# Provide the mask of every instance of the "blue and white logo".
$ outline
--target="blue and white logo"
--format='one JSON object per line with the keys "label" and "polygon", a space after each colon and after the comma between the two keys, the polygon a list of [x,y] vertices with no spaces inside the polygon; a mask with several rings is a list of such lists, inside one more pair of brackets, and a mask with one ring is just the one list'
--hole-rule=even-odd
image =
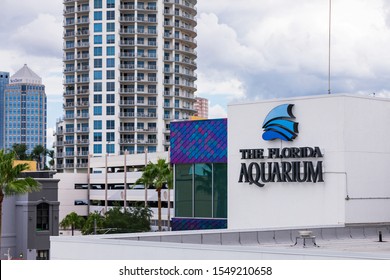
{"label": "blue and white logo", "polygon": [[298,123],[291,120],[296,118],[292,113],[292,108],[295,104],[284,104],[276,107],[269,112],[264,121],[262,127],[264,131],[262,138],[267,141],[275,140],[276,139],[280,139],[284,141],[293,141],[297,137],[298,131]]}

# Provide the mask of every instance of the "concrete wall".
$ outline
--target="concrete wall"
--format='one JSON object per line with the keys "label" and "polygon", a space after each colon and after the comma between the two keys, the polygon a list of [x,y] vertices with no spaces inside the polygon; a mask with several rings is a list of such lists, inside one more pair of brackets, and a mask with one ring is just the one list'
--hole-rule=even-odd
{"label": "concrete wall", "polygon": [[[269,101],[247,104],[230,105],[228,109],[228,131],[229,135],[228,160],[229,187],[228,194],[228,228],[233,229],[300,226],[341,225],[348,223],[390,222],[390,190],[386,184],[390,178],[390,173],[385,171],[390,164],[390,146],[386,141],[390,136],[390,102],[386,99],[363,98],[344,95],[327,96],[309,97]],[[241,162],[263,161],[241,159],[240,149],[261,149],[291,147],[314,147],[319,146],[323,155],[324,183],[267,183],[262,188],[246,183],[238,183]],[[292,111],[299,125],[299,134],[293,142],[277,140],[265,142],[262,138],[262,125],[265,118],[272,109],[280,104],[295,104]],[[297,159],[317,161],[319,159]]]}

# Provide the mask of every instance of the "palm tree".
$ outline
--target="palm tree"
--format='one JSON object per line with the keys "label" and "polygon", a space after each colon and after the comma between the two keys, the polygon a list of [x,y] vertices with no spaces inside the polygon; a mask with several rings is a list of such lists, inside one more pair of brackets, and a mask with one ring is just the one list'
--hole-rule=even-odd
{"label": "palm tree", "polygon": [[[0,240],[1,240],[2,220],[2,208],[3,200],[5,196],[21,194],[25,193],[39,190],[39,183],[34,179],[29,177],[23,178],[19,178],[21,172],[29,169],[29,164],[19,164],[14,166],[15,152],[5,153],[4,150],[0,150]],[[0,242],[0,248],[1,246],[1,241]]]}
{"label": "palm tree", "polygon": [[65,229],[71,227],[72,235],[73,237],[74,235],[74,230],[77,229],[81,229],[83,226],[85,222],[85,219],[81,216],[74,212],[70,212],[60,223],[60,226]]}
{"label": "palm tree", "polygon": [[[150,162],[146,165],[141,177],[134,183],[137,184],[143,184],[145,188],[145,192],[150,186],[153,186],[156,175],[155,172],[154,164],[151,162]],[[147,207],[147,197],[145,197],[145,207]]]}
{"label": "palm tree", "polygon": [[16,143],[12,145],[12,150],[15,154],[15,158],[19,160],[27,160],[28,158],[27,153],[26,153],[28,148],[27,148],[26,144],[18,144]]}
{"label": "palm tree", "polygon": [[166,159],[158,159],[157,163],[154,166],[156,176],[154,182],[155,182],[156,190],[158,194],[158,228],[160,232],[161,230],[161,207],[162,209],[161,200],[161,191],[164,185],[168,182],[170,174],[170,170],[169,165],[165,160]]}
{"label": "palm tree", "polygon": [[54,169],[54,163],[55,165],[54,156],[54,150],[47,150],[47,154],[50,158],[50,160],[48,161],[50,168],[50,169]]}
{"label": "palm tree", "polygon": [[31,158],[37,161],[38,163],[38,170],[44,169],[42,167],[42,156],[44,157],[47,153],[47,151],[45,147],[41,145],[36,145],[33,149],[32,153],[31,154]]}

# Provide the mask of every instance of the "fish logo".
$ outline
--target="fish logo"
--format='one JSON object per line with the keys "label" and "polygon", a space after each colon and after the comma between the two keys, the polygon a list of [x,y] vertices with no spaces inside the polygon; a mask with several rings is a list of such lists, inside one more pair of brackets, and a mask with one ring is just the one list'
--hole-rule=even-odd
{"label": "fish logo", "polygon": [[292,108],[295,104],[284,104],[276,107],[269,112],[264,121],[262,127],[264,131],[262,138],[267,141],[275,140],[276,139],[280,139],[284,141],[293,141],[297,137],[298,133],[298,123],[291,120],[296,118],[292,113]]}

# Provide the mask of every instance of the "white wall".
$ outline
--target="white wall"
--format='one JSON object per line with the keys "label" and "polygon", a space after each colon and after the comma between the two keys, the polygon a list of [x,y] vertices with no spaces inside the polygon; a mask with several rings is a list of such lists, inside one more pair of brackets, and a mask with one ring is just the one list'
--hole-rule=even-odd
{"label": "white wall", "polygon": [[[346,200],[347,197],[390,197],[390,189],[386,187],[390,173],[385,171],[390,164],[390,146],[386,141],[390,136],[390,101],[340,95],[320,96],[268,101],[248,104],[229,105],[228,110],[228,166],[229,170],[228,211],[228,227],[232,229],[301,226],[341,225],[345,223],[376,222],[390,222],[390,199],[378,199]],[[294,147],[312,147],[319,146],[324,155],[323,159],[324,183],[268,183],[262,188],[246,183],[238,183],[241,163],[260,162],[265,160],[256,160],[241,159],[240,149],[248,149]],[[279,140],[267,141],[262,140],[262,124],[267,114],[275,107],[282,104],[294,104],[293,112],[299,125],[299,135],[292,143]]]}

